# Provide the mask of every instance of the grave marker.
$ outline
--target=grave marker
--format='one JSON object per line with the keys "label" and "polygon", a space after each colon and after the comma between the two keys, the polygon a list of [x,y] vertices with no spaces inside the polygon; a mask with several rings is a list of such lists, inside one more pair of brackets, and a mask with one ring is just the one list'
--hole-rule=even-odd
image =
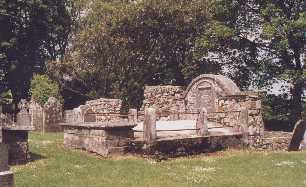
{"label": "grave marker", "polygon": [[306,122],[302,120],[300,120],[296,123],[293,133],[292,138],[290,144],[288,148],[288,151],[298,151],[304,138],[306,127]]}

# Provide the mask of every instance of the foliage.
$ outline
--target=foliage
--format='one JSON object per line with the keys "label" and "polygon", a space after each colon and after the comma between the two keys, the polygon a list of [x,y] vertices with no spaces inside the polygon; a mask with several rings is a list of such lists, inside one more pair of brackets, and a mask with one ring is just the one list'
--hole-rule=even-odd
{"label": "foliage", "polygon": [[102,158],[77,150],[68,150],[63,147],[63,134],[47,133],[43,135],[39,133],[30,133],[29,139],[31,156],[32,161],[25,165],[12,166],[16,186],[34,187],[39,186],[49,187],[60,186],[98,186],[117,186],[131,187],[140,186],[165,186],[169,187],[184,186],[204,186],[217,187],[224,186],[247,187],[286,187],[291,186],[300,187],[304,186],[306,164],[305,160],[306,152],[289,153],[283,152],[278,153],[272,152],[233,151],[229,150],[213,154],[193,156],[183,158],[171,159],[167,161],[157,162],[139,157],[125,155],[124,157],[116,156],[112,158]]}
{"label": "foliage", "polygon": [[68,38],[71,28],[72,21],[70,16],[69,7],[71,7],[71,2],[68,0],[28,0],[24,1],[14,0],[2,0],[0,3],[0,23],[1,27],[0,34],[0,93],[11,90],[13,98],[13,103],[16,105],[21,98],[28,98],[29,96],[30,81],[34,72],[44,72],[45,64],[48,60],[54,60],[59,59],[63,55],[68,44]]}
{"label": "foliage", "polygon": [[62,102],[63,99],[59,92],[59,85],[55,82],[49,79],[50,78],[46,75],[34,75],[32,80],[31,81],[31,87],[30,92],[31,90],[32,99],[33,99],[41,105],[43,106],[48,100],[51,97],[57,98],[58,100]]}
{"label": "foliage", "polygon": [[233,73],[233,77],[241,86],[246,85],[251,85],[259,87],[271,86],[276,81],[281,80],[285,81],[291,85],[289,110],[290,115],[289,119],[292,125],[300,118],[303,110],[302,105],[302,99],[305,80],[304,72],[303,68],[304,64],[302,57],[306,40],[303,34],[306,30],[305,1],[301,0],[294,1],[254,0],[246,1],[238,0],[220,0],[213,3],[211,25],[198,39],[198,48],[195,53],[202,54],[203,48],[219,55],[219,59]]}
{"label": "foliage", "polygon": [[[181,85],[186,85],[193,77],[206,72],[217,72],[221,69],[216,63],[212,63],[208,60],[195,58],[193,54],[194,46],[196,37],[200,35],[201,31],[208,19],[207,10],[207,5],[208,1],[202,0],[197,0],[175,1],[177,0],[163,1],[150,0],[136,3],[97,1],[92,1],[84,16],[79,19],[79,28],[75,34],[71,51],[66,56],[65,61],[49,64],[50,74],[60,81],[63,86],[65,102],[72,103],[76,100],[67,96],[73,94],[77,97],[89,98],[104,97],[122,98],[127,107],[131,106],[136,107],[140,106],[142,99],[144,85],[170,84]],[[69,77],[68,82],[65,78]]]}

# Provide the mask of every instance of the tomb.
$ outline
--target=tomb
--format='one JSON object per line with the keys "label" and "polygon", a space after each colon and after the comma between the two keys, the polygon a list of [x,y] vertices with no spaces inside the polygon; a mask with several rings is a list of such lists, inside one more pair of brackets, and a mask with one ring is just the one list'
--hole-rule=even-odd
{"label": "tomb", "polygon": [[19,105],[20,112],[17,114],[16,121],[15,121],[13,116],[8,114],[5,115],[3,114],[0,115],[1,120],[0,124],[2,133],[2,142],[6,144],[8,146],[9,162],[11,164],[21,164],[26,163],[29,157],[28,132],[34,130],[34,128],[31,124],[31,119],[28,110],[28,106],[26,101],[22,100]]}
{"label": "tomb", "polygon": [[111,155],[117,149],[119,153],[130,152],[143,152],[149,149],[153,155],[155,151],[167,151],[173,153],[180,149],[199,152],[211,151],[231,147],[246,147],[255,149],[262,145],[264,130],[261,107],[260,94],[256,92],[242,92],[232,80],[220,75],[212,75],[202,75],[194,79],[186,89],[180,86],[146,86],[144,92],[144,100],[140,112],[132,108],[127,115],[121,112],[121,100],[115,99],[108,99],[102,98],[97,100],[89,101],[77,108],[64,112],[64,123],[60,124],[64,127],[64,145],[69,148],[73,148],[84,149],[105,156]]}
{"label": "tomb", "polygon": [[[207,110],[210,122],[210,126],[223,127],[229,127],[235,130],[244,130],[247,135],[245,137],[245,142],[249,147],[256,148],[261,144],[264,133],[264,126],[262,116],[260,93],[248,91],[249,92],[242,92],[233,81],[223,76],[219,75],[204,74],[197,77],[189,84],[186,90],[182,87],[176,86],[147,86],[144,91],[144,101],[140,113],[143,114],[146,108],[153,107],[157,109],[157,119],[166,121],[181,120],[196,120],[200,109],[204,107]],[[247,122],[244,128],[240,120],[243,110],[246,110],[247,115],[244,117]]]}

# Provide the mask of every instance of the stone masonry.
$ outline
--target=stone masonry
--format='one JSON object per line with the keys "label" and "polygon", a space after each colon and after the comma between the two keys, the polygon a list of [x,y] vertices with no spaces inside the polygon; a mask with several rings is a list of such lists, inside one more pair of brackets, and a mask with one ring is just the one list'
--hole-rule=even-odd
{"label": "stone masonry", "polygon": [[75,122],[101,122],[116,121],[120,119],[122,102],[120,99],[110,99],[102,98],[100,99],[88,101],[84,105],[80,105],[79,107],[72,110],[66,110],[64,113],[64,122],[68,123]]}
{"label": "stone masonry", "polygon": [[244,108],[247,110],[247,114],[246,118],[248,126],[243,129],[247,132],[248,140],[244,142],[251,147],[258,147],[258,144],[262,144],[262,139],[264,135],[264,128],[262,116],[260,95],[255,92],[241,92],[240,90],[232,80],[220,75],[202,75],[194,79],[185,90],[181,87],[175,86],[146,86],[144,93],[144,101],[140,113],[141,114],[145,108],[151,107],[155,107],[159,114],[159,120],[183,120],[188,119],[195,120],[198,115],[199,110],[203,107],[205,107],[209,115],[209,119],[217,123],[217,126],[227,127],[231,127],[236,130],[241,130],[241,113]]}

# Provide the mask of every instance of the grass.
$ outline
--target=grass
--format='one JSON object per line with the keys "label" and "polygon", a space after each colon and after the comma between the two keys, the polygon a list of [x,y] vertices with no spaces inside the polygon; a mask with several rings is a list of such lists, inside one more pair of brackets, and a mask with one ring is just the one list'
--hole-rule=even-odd
{"label": "grass", "polygon": [[268,187],[272,186],[279,187],[293,187],[306,186],[306,152],[292,153],[263,153],[243,151],[236,151],[230,150],[209,155],[202,155],[184,158],[173,159],[161,162],[157,162],[134,156],[116,157],[106,159],[80,151],[65,150],[62,145],[63,139],[63,134],[55,134],[49,133],[44,136],[36,133],[32,133],[29,140],[33,161],[25,165],[11,167],[15,174],[15,182],[17,187],[83,187],[122,186],[126,187],[131,186],[144,186],[148,187],[163,186],[195,186],[258,187]]}

